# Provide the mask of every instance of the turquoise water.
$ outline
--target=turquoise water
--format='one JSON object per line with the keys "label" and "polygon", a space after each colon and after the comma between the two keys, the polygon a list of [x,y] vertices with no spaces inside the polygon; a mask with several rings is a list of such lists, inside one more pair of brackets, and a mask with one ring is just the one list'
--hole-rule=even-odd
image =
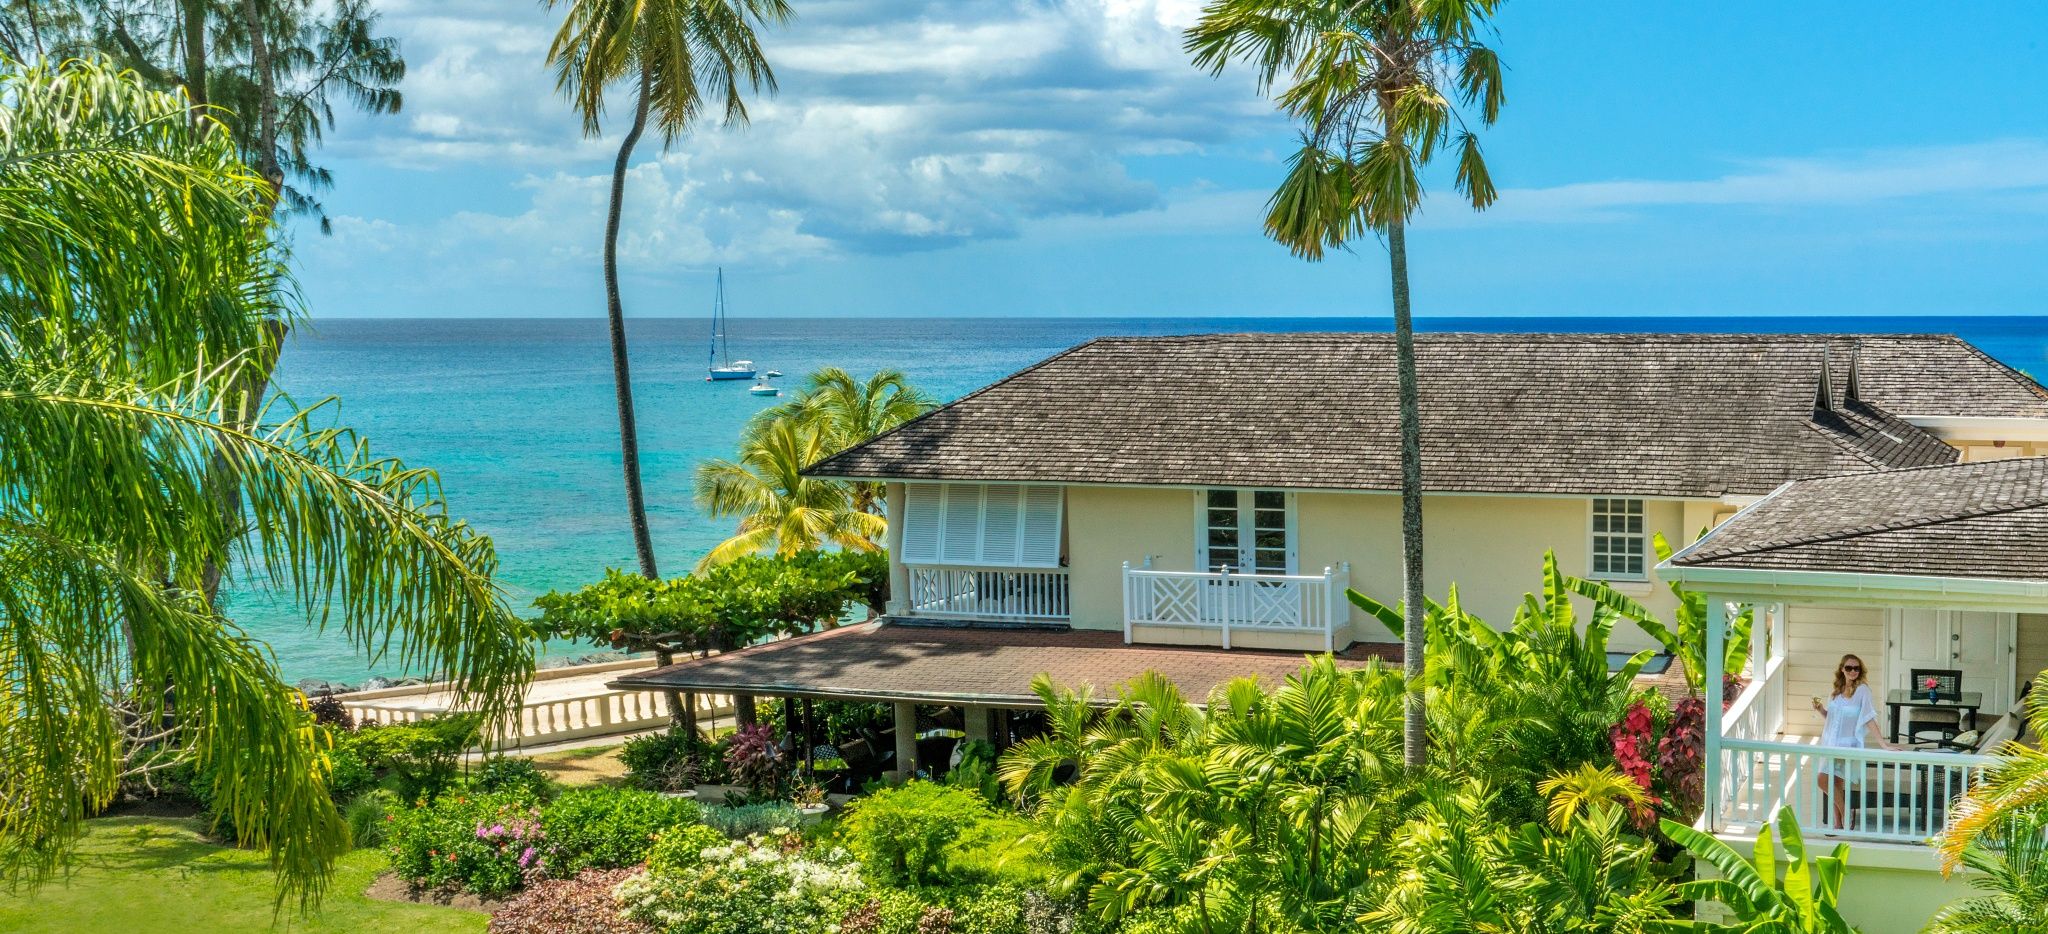
{"label": "turquoise water", "polygon": [[[606,329],[602,319],[521,320],[355,320],[321,320],[295,333],[281,361],[278,385],[302,404],[338,395],[341,419],[371,440],[376,451],[439,470],[452,510],[495,539],[508,598],[520,610],[549,588],[572,588],[635,561],[625,519]],[[1258,331],[1385,330],[1384,319],[741,319],[728,328],[735,355],[787,373],[786,387],[815,368],[834,364],[862,376],[884,366],[905,369],[919,385],[945,400],[959,396],[1076,342],[1102,335]],[[706,322],[692,319],[640,319],[629,322],[643,464],[654,542],[663,574],[682,574],[730,529],[703,516],[692,503],[692,467],[703,458],[728,455],[748,417],[777,401],[748,395],[745,382],[704,382]],[[1961,334],[2004,361],[2039,374],[2048,357],[2048,318],[1919,318],[1429,319],[1419,325],[1427,330],[1578,331],[1940,332]],[[335,636],[315,631],[279,601],[247,592],[232,595],[231,612],[248,630],[269,642],[285,675],[355,681],[371,675],[402,674],[389,664],[368,664]],[[562,645],[557,654],[590,650]]]}

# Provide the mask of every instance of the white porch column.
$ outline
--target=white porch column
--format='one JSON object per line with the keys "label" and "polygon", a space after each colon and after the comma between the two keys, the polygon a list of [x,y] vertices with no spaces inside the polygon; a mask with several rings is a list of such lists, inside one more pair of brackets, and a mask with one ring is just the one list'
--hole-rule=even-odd
{"label": "white porch column", "polygon": [[902,780],[907,781],[915,777],[917,765],[916,705],[908,702],[898,702],[894,704],[895,750],[897,769]]}
{"label": "white porch column", "polygon": [[1709,833],[1718,831],[1721,823],[1720,807],[1721,803],[1720,774],[1722,770],[1721,757],[1724,659],[1727,623],[1727,601],[1720,596],[1709,593],[1705,595],[1707,613],[1704,651],[1705,751],[1703,766],[1703,804],[1705,828]]}
{"label": "white porch column", "polygon": [[992,742],[993,735],[991,725],[992,708],[978,705],[969,705],[962,708],[964,724],[965,742],[985,741]]}
{"label": "white porch column", "polygon": [[902,560],[903,527],[906,493],[903,483],[890,483],[885,485],[885,504],[887,523],[886,545],[890,560],[889,595],[885,609],[886,614],[892,616],[909,616],[910,581],[908,572]]}

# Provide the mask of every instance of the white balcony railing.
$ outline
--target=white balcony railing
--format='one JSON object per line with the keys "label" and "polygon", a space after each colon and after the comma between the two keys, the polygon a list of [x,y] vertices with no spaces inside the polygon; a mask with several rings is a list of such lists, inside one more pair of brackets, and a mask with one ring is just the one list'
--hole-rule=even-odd
{"label": "white balcony railing", "polygon": [[1322,634],[1325,651],[1335,651],[1339,630],[1349,624],[1349,607],[1344,594],[1348,586],[1349,564],[1325,568],[1321,575],[1270,575],[1221,572],[1181,572],[1134,568],[1127,562],[1123,565],[1125,637],[1130,642],[1138,625],[1220,629],[1222,647],[1230,649],[1234,632],[1305,632]]}
{"label": "white balcony railing", "polygon": [[[1709,804],[1717,809],[1713,826],[1722,831],[1748,831],[1775,820],[1781,808],[1791,806],[1803,830],[1880,841],[1923,843],[1945,830],[1954,801],[1978,783],[1995,758],[1977,755],[1832,748],[1785,742],[1724,739],[1720,743],[1722,790]],[[1840,818],[1837,814],[1835,777],[1842,779]]]}
{"label": "white balcony railing", "polygon": [[[1993,757],[1949,753],[1830,748],[1779,739],[1784,719],[1785,658],[1772,658],[1723,714],[1716,791],[1709,799],[1711,826],[1723,831],[1749,831],[1775,820],[1782,807],[1792,807],[1802,829],[1862,839],[1922,843],[1945,829],[1954,800],[1978,782]],[[1841,778],[1839,819],[1835,778]]]}
{"label": "white balcony railing", "polygon": [[907,565],[910,589],[909,607],[913,615],[979,620],[1064,622],[1070,618],[1068,576],[1065,568],[992,568],[936,565]]}

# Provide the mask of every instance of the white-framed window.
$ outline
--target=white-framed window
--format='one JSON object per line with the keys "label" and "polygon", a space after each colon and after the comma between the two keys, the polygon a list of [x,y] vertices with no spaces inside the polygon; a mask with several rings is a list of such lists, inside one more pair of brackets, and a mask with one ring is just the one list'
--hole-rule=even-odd
{"label": "white-framed window", "polygon": [[1056,485],[953,483],[906,483],[901,562],[907,564],[984,566],[991,567],[1059,567],[1062,551],[1063,489]]}
{"label": "white-framed window", "polygon": [[1640,499],[1620,498],[1593,498],[1591,513],[1591,577],[1607,579],[1645,579],[1647,575],[1648,536],[1644,522],[1644,501]]}
{"label": "white-framed window", "polygon": [[1277,575],[1294,574],[1297,562],[1295,496],[1282,491],[1245,488],[1212,488],[1196,492],[1197,566],[1212,573],[1227,567],[1234,572]]}

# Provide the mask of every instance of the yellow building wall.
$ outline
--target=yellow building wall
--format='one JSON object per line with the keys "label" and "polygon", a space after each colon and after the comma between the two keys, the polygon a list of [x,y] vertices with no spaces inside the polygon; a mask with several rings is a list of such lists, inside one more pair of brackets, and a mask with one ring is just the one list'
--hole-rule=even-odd
{"label": "yellow building wall", "polygon": [[[1590,497],[1428,496],[1424,506],[1426,590],[1440,600],[1454,581],[1467,608],[1504,627],[1524,594],[1538,585],[1543,551],[1554,550],[1566,574],[1589,573]],[[1195,558],[1195,492],[1191,490],[1099,487],[1068,487],[1067,528],[1072,624],[1077,628],[1122,629],[1122,563],[1138,566],[1149,556],[1159,569],[1192,570]],[[1401,599],[1399,499],[1389,494],[1314,492],[1296,495],[1297,570],[1308,575],[1349,562],[1351,587],[1390,604]],[[1681,544],[1691,539],[1688,523],[1708,524],[1714,505],[1652,500],[1644,504],[1647,528]],[[1234,645],[1319,652],[1319,637],[1233,633]],[[1675,602],[1663,585],[1646,581],[1621,583],[1623,590],[1668,619]],[[1221,635],[1211,630],[1168,630],[1162,627],[1136,634],[1147,641],[1215,645]],[[1351,640],[1395,642],[1393,633],[1355,608],[1351,611]],[[1646,649],[1654,644],[1633,625],[1617,626],[1613,641],[1616,649]]]}
{"label": "yellow building wall", "polygon": [[2048,614],[2019,614],[2017,620],[2016,673],[2019,687],[2031,682],[2043,671],[2048,669]]}
{"label": "yellow building wall", "polygon": [[1886,651],[1885,611],[1877,608],[1824,607],[1795,605],[1788,608],[1788,653],[1786,662],[1785,733],[1797,736],[1819,736],[1824,718],[1812,709],[1811,699],[1818,696],[1824,700],[1831,694],[1833,672],[1843,654],[1856,654],[1865,662],[1867,679],[1873,684],[1888,684],[1884,670]]}
{"label": "yellow building wall", "polygon": [[[1933,849],[1926,847],[1852,842],[1838,906],[1845,919],[1864,934],[1919,934],[1939,909],[1948,903],[1977,894],[1968,881],[1972,874],[1963,870],[1945,879],[1938,870]],[[1835,841],[1810,833],[1807,839],[1809,850],[1822,855],[1832,850]],[[1725,911],[1718,905],[1699,905],[1699,919],[1726,922]],[[1753,840],[1723,838],[1745,857],[1752,851]],[[1704,877],[1715,875],[1705,863],[1697,863]],[[1790,866],[1781,860],[1779,864],[1780,875]]]}
{"label": "yellow building wall", "polygon": [[1137,568],[1150,556],[1156,569],[1185,571],[1194,570],[1195,546],[1193,493],[1186,490],[1137,488],[1068,487],[1066,520],[1071,623],[1075,628],[1123,629],[1122,565],[1126,562]]}
{"label": "yellow building wall", "polygon": [[2019,441],[1946,439],[1950,445],[1958,448],[1962,453],[1961,461],[1975,462],[2048,455],[2048,442],[2032,441]]}

